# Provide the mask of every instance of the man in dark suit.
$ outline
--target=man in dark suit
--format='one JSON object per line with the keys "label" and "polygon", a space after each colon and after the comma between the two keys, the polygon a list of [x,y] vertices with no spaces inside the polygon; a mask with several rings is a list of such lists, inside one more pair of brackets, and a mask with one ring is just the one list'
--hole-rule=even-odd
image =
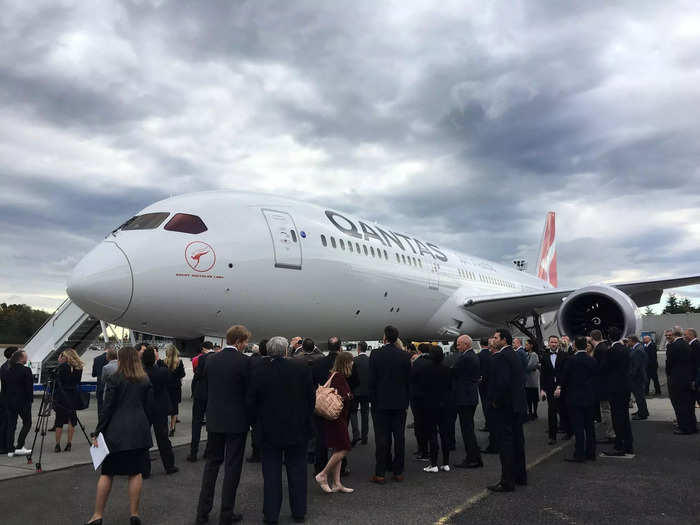
{"label": "man in dark suit", "polygon": [[555,398],[554,393],[559,384],[560,377],[563,371],[566,360],[568,356],[567,351],[562,348],[559,339],[556,335],[551,335],[548,339],[547,352],[543,356],[541,362],[541,373],[540,378],[541,390],[545,392],[548,409],[548,427],[549,445],[555,444],[557,439],[557,432],[559,424],[565,427],[566,410],[562,408],[564,397]]}
{"label": "man in dark suit", "polygon": [[219,352],[208,357],[203,373],[202,380],[207,386],[206,424],[208,433],[207,460],[203,473],[202,484],[197,510],[197,523],[206,523],[212,509],[216,481],[221,464],[224,463],[224,477],[222,491],[222,501],[219,521],[221,525],[241,521],[243,516],[234,512],[236,492],[240,478],[249,422],[245,406],[246,395],[250,376],[250,359],[241,353],[246,349],[251,334],[244,326],[236,325],[228,329],[226,336],[226,346]]}
{"label": "man in dark suit", "polygon": [[421,343],[418,347],[420,354],[412,363],[410,379],[410,405],[413,416],[414,424],[414,431],[418,447],[417,453],[415,459],[419,461],[429,461],[428,446],[428,442],[430,430],[427,424],[430,420],[425,411],[430,409],[424,402],[426,394],[424,382],[419,380],[421,376],[421,369],[432,365],[432,361],[430,357],[430,352],[432,345],[428,343]]}
{"label": "man in dark suit", "polygon": [[[8,443],[7,435],[8,417],[4,397],[5,399],[5,390],[0,385],[0,454],[5,454],[11,451],[9,448],[12,444]],[[3,354],[6,360],[0,367],[0,379],[4,371],[9,368],[12,355],[19,349],[16,346],[6,347]]]}
{"label": "man in dark suit", "polygon": [[93,361],[92,371],[91,376],[96,379],[96,393],[98,417],[102,410],[102,406],[104,389],[104,385],[102,381],[102,369],[108,363],[107,354],[108,348],[114,346],[110,343],[105,344],[105,352],[97,356]]}
{"label": "man in dark suit", "polygon": [[[351,404],[350,415],[350,419],[352,431],[352,442],[353,446],[361,441],[362,444],[367,444],[368,440],[369,420],[369,358],[367,354],[367,343],[361,340],[358,344],[358,354],[354,359],[354,366],[356,370],[359,381],[359,385],[353,389],[353,398]],[[361,427],[358,423],[358,407],[361,415]]]}
{"label": "man in dark suit", "polygon": [[282,501],[282,473],[283,457],[286,468],[292,516],[295,522],[303,522],[307,506],[307,488],[306,453],[309,440],[312,434],[312,420],[315,404],[315,390],[310,368],[302,361],[284,358],[289,346],[284,337],[273,337],[266,343],[268,358],[252,371],[252,377],[247,396],[247,405],[251,419],[258,421],[262,447],[262,467],[264,482],[264,493],[263,514],[265,523],[277,523]]}
{"label": "man in dark suit", "polygon": [[[12,354],[8,366],[3,369],[0,376],[7,420],[7,450],[11,452],[26,455],[32,451],[24,448],[26,436],[31,428],[31,407],[33,399],[33,377],[30,369],[26,367],[27,359],[27,353],[21,350],[17,350]],[[16,447],[14,443],[15,433],[18,417],[22,418],[22,427],[17,438]]]}
{"label": "man in dark suit", "polygon": [[190,453],[186,459],[189,462],[196,462],[201,436],[201,431],[205,418],[207,394],[207,384],[202,379],[203,373],[208,356],[213,352],[213,344],[209,341],[203,341],[200,354],[193,359],[193,370],[194,374],[191,385],[192,396],[193,400],[192,409],[192,423]]}
{"label": "man in dark suit", "polygon": [[678,429],[674,430],[674,434],[693,434],[697,432],[697,424],[694,412],[694,399],[692,386],[695,376],[691,354],[691,347],[683,337],[683,330],[679,327],[674,327],[672,333],[673,341],[667,346],[666,355],[666,370],[668,378],[669,395],[676,414]]}
{"label": "man in dark suit", "polygon": [[527,410],[524,386],[525,382],[525,371],[519,358],[512,348],[512,336],[508,329],[498,329],[494,335],[494,344],[498,350],[494,355],[489,382],[488,403],[491,411],[490,415],[498,445],[502,469],[500,482],[487,488],[494,492],[512,492],[516,484],[527,485],[523,423]]}
{"label": "man in dark suit", "polygon": [[462,335],[457,338],[456,347],[460,355],[451,371],[452,383],[452,391],[459,418],[466,456],[464,460],[455,466],[461,468],[478,468],[483,467],[480,451],[474,431],[474,415],[478,401],[478,387],[481,375],[478,356],[474,352],[471,338],[467,335]]}
{"label": "man in dark suit", "polygon": [[[384,330],[384,346],[372,352],[369,359],[369,388],[376,445],[376,457],[375,474],[370,480],[376,483],[384,483],[387,468],[392,469],[394,480],[402,482],[405,456],[405,430],[406,412],[409,402],[409,389],[411,366],[409,354],[401,350],[395,346],[399,333],[395,327],[387,326]],[[387,464],[391,454],[392,437],[394,442],[394,457],[391,465]]]}
{"label": "man in dark suit", "polygon": [[629,413],[630,389],[629,373],[630,363],[629,350],[621,340],[621,330],[614,326],[608,329],[608,336],[613,343],[610,348],[608,355],[608,389],[614,430],[616,435],[615,440],[614,451],[605,451],[601,454],[607,456],[623,456],[634,453],[633,442]]}
{"label": "man in dark suit", "polygon": [[566,458],[566,461],[583,462],[587,459],[594,461],[596,457],[596,442],[594,424],[594,409],[596,401],[596,379],[598,366],[596,360],[586,353],[587,340],[582,336],[575,336],[574,343],[575,353],[565,364],[559,387],[555,394],[566,393],[565,398],[568,405],[574,432],[576,438],[573,458]]}
{"label": "man in dark suit", "polygon": [[658,377],[658,367],[657,346],[650,336],[644,336],[643,341],[644,349],[647,354],[647,382],[645,386],[645,394],[648,395],[650,391],[650,384],[653,380],[654,388],[654,394],[658,396],[661,394],[661,389]]}
{"label": "man in dark suit", "polygon": [[487,449],[481,452],[490,453],[497,453],[495,440],[489,430],[488,417],[488,403],[487,399],[488,387],[488,381],[491,362],[492,357],[491,339],[487,337],[480,338],[480,345],[481,349],[478,354],[480,366],[481,379],[479,385],[479,396],[485,423],[483,428],[479,431],[489,432],[489,443]]}
{"label": "man in dark suit", "polygon": [[628,336],[629,345],[631,345],[630,360],[630,386],[638,408],[637,412],[633,414],[633,419],[638,420],[646,420],[649,415],[644,392],[646,386],[648,386],[648,379],[646,374],[648,357],[646,352],[639,339],[634,333]]}
{"label": "man in dark suit", "polygon": [[608,388],[609,382],[609,370],[608,366],[609,348],[608,343],[603,340],[603,336],[601,331],[596,329],[591,331],[590,335],[593,348],[594,346],[593,356],[597,363],[598,367],[598,372],[595,383],[596,383],[597,403],[599,408],[600,420],[605,436],[605,442],[609,443],[613,443],[615,438],[615,434],[613,425],[610,405]]}

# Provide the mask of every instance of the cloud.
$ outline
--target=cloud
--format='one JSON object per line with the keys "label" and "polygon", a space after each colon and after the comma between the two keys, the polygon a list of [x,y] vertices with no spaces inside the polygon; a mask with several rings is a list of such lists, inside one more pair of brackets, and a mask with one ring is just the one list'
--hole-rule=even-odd
{"label": "cloud", "polygon": [[[559,274],[562,285],[580,286],[592,280],[696,273],[700,198],[697,194],[700,125],[694,113],[700,76],[700,12],[692,2],[590,2],[574,7],[556,2],[443,2],[439,11],[428,1],[394,4],[360,1],[348,5],[308,1],[292,2],[91,1],[6,2],[0,27],[0,228],[4,255],[0,287],[3,297],[49,308],[59,303],[71,264],[120,222],[152,201],[193,190],[232,188],[283,194],[353,212],[451,247],[502,262],[526,256],[533,268],[544,216],[550,208],[558,213]],[[700,297],[697,287],[682,292]]]}

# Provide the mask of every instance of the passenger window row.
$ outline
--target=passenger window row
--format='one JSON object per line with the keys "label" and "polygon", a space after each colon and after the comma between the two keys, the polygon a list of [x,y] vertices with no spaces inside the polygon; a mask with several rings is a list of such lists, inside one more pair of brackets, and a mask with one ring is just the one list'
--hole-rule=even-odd
{"label": "passenger window row", "polygon": [[481,282],[487,283],[498,286],[506,287],[516,289],[517,287],[515,283],[501,279],[496,278],[489,276],[479,275]]}
{"label": "passenger window row", "polygon": [[[320,235],[322,247],[328,247],[330,243],[331,248],[358,254],[386,260],[389,260],[388,252],[384,249],[377,248],[376,251],[373,246],[368,247],[367,245],[351,241],[346,241],[343,239],[337,239],[331,235],[328,240],[324,234]],[[423,268],[422,260],[416,257],[395,253],[397,263],[406,264],[419,268]]]}

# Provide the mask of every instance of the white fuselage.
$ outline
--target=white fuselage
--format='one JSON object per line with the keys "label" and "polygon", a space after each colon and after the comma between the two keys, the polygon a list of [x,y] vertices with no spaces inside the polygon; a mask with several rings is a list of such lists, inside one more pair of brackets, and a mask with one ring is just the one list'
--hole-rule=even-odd
{"label": "white fuselage", "polygon": [[[540,290],[551,286],[532,275],[438,246],[429,239],[421,239],[342,212],[274,196],[235,192],[209,192],[179,196],[160,201],[142,210],[138,215],[160,212],[171,214],[156,229],[120,230],[110,235],[78,264],[69,282],[68,294],[83,309],[101,319],[137,330],[187,339],[203,335],[221,337],[232,324],[246,324],[256,339],[278,335],[300,335],[321,339],[335,334],[345,340],[380,339],[384,325],[396,325],[403,335],[417,339],[441,339],[461,333],[481,335],[491,331],[497,321],[476,319],[461,306],[469,299],[498,294]],[[199,216],[208,229],[198,235],[163,229],[176,213]]]}

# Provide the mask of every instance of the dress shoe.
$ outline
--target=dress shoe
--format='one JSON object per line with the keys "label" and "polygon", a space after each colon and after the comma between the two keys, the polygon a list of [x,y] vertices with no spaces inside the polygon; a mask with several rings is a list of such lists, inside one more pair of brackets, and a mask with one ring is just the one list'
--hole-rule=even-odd
{"label": "dress shoe", "polygon": [[84,523],[86,524],[84,525],[102,525],[103,521],[103,519],[101,518],[99,518],[89,522]]}
{"label": "dress shoe", "polygon": [[392,477],[393,480],[397,482],[403,482],[404,478],[405,477],[401,474],[394,474]]}
{"label": "dress shoe", "polygon": [[495,485],[488,486],[487,489],[493,492],[512,492],[514,491],[514,487],[507,487],[499,483]]}
{"label": "dress shoe", "polygon": [[603,451],[601,454],[606,457],[623,457],[625,456],[625,452],[620,450],[615,450],[611,451]]}
{"label": "dress shoe", "polygon": [[179,468],[174,466],[166,470],[166,474],[169,475],[179,472]]}
{"label": "dress shoe", "polygon": [[678,430],[674,430],[673,433],[675,435],[690,435],[695,433],[697,432],[693,432]]}
{"label": "dress shoe", "polygon": [[141,525],[142,523],[139,516],[131,516],[130,519],[130,525]]}
{"label": "dress shoe", "polygon": [[55,446],[54,451],[56,453],[60,453],[61,451],[60,443],[59,445],[58,442]]}
{"label": "dress shoe", "polygon": [[494,449],[487,448],[482,450],[481,449],[481,453],[486,454],[498,454],[498,450]]}
{"label": "dress shoe", "polygon": [[373,475],[370,479],[371,482],[379,484],[385,484],[386,480],[385,477]]}
{"label": "dress shoe", "polygon": [[439,465],[439,470],[445,472],[450,472],[450,466],[448,465],[441,465],[440,467]]}
{"label": "dress shoe", "polygon": [[568,457],[563,459],[565,460],[563,461],[578,463],[583,463],[585,462],[585,458]]}
{"label": "dress shoe", "polygon": [[186,461],[191,462],[197,462],[197,458],[196,455],[189,455],[186,457]]}
{"label": "dress shoe", "polygon": [[266,524],[277,524],[278,522],[278,520],[275,520],[263,519],[263,523]]}
{"label": "dress shoe", "polygon": [[470,469],[479,468],[483,467],[483,463],[482,461],[474,462],[469,462],[468,463],[466,459],[460,463],[455,464],[454,466],[458,468],[466,468]]}

